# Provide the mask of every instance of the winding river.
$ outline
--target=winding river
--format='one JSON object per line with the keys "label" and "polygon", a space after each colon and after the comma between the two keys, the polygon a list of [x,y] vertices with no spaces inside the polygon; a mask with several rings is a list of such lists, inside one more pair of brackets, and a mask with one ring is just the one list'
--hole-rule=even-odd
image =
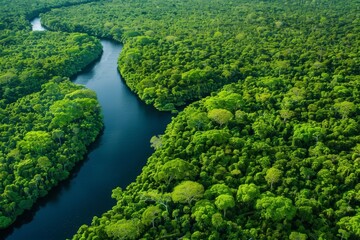
{"label": "winding river", "polygon": [[[87,68],[74,79],[75,83],[82,84],[96,92],[103,111],[105,128],[102,134],[91,148],[86,159],[75,168],[69,179],[63,182],[51,191],[48,196],[39,200],[32,210],[19,217],[13,226],[5,234],[7,240],[22,240],[26,239],[53,240],[70,238],[82,224],[90,224],[93,216],[98,216],[109,209],[115,204],[115,200],[111,199],[111,190],[117,186],[124,188],[136,178],[152,152],[149,141],[152,136],[163,132],[171,117],[170,113],[162,113],[140,101],[127,87],[122,80],[117,70],[117,60],[123,45],[107,40],[101,40],[103,47],[103,53],[101,59]],[[41,26],[39,18],[32,21],[33,30],[44,30]]]}

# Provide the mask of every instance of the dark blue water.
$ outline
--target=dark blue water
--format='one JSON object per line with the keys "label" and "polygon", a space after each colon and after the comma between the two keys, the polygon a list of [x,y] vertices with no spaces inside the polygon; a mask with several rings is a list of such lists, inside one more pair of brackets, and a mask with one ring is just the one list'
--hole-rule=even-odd
{"label": "dark blue water", "polygon": [[[126,87],[117,70],[117,59],[123,45],[110,41],[102,40],[103,52],[101,59],[75,78],[74,83],[82,84],[96,92],[103,111],[105,128],[103,133],[94,145],[85,160],[76,167],[70,178],[51,191],[49,195],[39,201],[32,210],[19,217],[13,227],[3,234],[7,240],[53,240],[70,238],[82,224],[90,224],[93,216],[99,216],[115,204],[115,200],[111,199],[111,190],[117,186],[124,188],[137,177],[152,152],[149,141],[152,135],[162,134],[171,117],[169,113],[162,113],[143,103]],[[37,18],[34,22],[34,30],[43,30],[35,27],[41,27]]]}

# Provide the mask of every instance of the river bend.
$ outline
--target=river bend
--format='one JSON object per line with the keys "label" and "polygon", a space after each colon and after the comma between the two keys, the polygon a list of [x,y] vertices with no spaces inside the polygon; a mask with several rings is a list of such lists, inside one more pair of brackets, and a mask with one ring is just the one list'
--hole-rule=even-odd
{"label": "river bend", "polygon": [[[90,224],[93,216],[98,216],[108,210],[115,204],[115,200],[111,199],[111,190],[117,186],[124,188],[136,178],[152,152],[149,141],[152,136],[163,132],[171,117],[169,113],[160,112],[142,102],[130,91],[121,78],[117,70],[117,60],[123,45],[107,40],[101,40],[103,47],[103,53],[101,59],[87,68],[74,79],[75,83],[82,84],[96,92],[103,112],[105,129],[102,134],[92,147],[85,160],[76,167],[69,178],[51,191],[49,195],[39,200],[32,210],[27,212],[18,218],[13,227],[6,231],[6,240],[41,239],[53,240],[70,238],[82,224]],[[45,30],[41,26],[39,18],[32,20],[33,30]]]}

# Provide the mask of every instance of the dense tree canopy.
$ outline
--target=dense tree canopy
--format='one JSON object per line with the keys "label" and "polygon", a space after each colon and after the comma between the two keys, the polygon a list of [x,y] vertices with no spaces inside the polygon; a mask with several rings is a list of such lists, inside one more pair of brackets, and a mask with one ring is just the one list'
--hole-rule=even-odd
{"label": "dense tree canopy", "polygon": [[[149,204],[155,204],[138,197],[139,193],[158,191],[166,194],[171,193],[172,201],[167,202],[167,208],[159,204],[163,212],[161,216],[156,218],[155,229],[143,230],[141,236],[147,238],[181,237],[199,239],[304,239],[308,238],[333,239],[355,239],[359,237],[358,224],[360,198],[359,191],[359,145],[359,104],[360,94],[359,76],[345,76],[341,82],[330,82],[320,95],[314,85],[326,81],[322,78],[292,79],[281,77],[250,77],[236,84],[227,85],[216,95],[191,104],[171,122],[162,138],[162,144],[149,159],[137,181],[131,185],[117,197],[118,204],[100,218],[95,218],[91,226],[82,227],[74,239],[88,236],[92,232],[97,232],[96,236],[106,239],[108,235],[102,235],[102,230],[108,222],[118,221],[118,217],[129,220],[141,214]],[[197,176],[191,176],[191,181],[181,178],[166,183],[157,181],[157,169],[180,158],[199,169]],[[220,104],[235,116],[225,126],[209,120],[200,130],[189,121],[196,113],[206,115]],[[307,95],[288,109],[293,112],[293,117],[284,121],[280,113],[287,98],[295,86],[303,88]],[[345,101],[352,102],[356,107],[353,113],[345,118],[334,109],[335,103]],[[336,98],[336,86],[352,86],[352,95]],[[272,89],[272,95],[266,103],[256,100],[255,96],[267,90]],[[206,190],[202,195],[199,187],[197,198],[191,199],[184,193],[196,192],[194,182],[199,184]],[[269,82],[282,82],[287,80],[287,85],[283,88],[273,89]],[[234,108],[228,96],[235,93],[239,104]]]}
{"label": "dense tree canopy", "polygon": [[26,209],[30,209],[35,201],[44,195],[61,180],[66,178],[76,162],[82,159],[86,152],[89,144],[94,141],[102,128],[101,110],[94,92],[72,83],[67,78],[77,73],[100,56],[102,49],[99,39],[83,34],[75,33],[71,34],[58,32],[29,32],[30,23],[26,20],[52,7],[80,3],[86,1],[72,0],[53,0],[49,1],[35,0],[16,1],[1,0],[0,23],[0,172],[0,229],[7,227]]}
{"label": "dense tree canopy", "polygon": [[[91,225],[80,228],[74,239],[107,239],[113,236],[106,231],[107,225],[122,221],[138,221],[155,203],[163,212],[157,214],[151,229],[145,227],[148,223],[139,223],[137,237],[149,239],[353,239],[359,238],[358,223],[360,211],[359,161],[360,157],[359,112],[359,63],[360,24],[355,1],[340,2],[331,0],[313,1],[252,1],[242,0],[227,2],[211,0],[183,1],[164,1],[114,0],[107,3],[94,3],[53,11],[43,16],[44,24],[53,29],[71,31],[84,31],[98,36],[109,37],[124,42],[125,46],[119,60],[120,70],[130,88],[143,100],[162,110],[170,110],[189,101],[200,98],[231,82],[216,93],[188,106],[172,120],[163,136],[152,139],[152,143],[156,149],[138,178],[123,191],[116,191],[117,204],[101,217],[95,217]],[[143,197],[155,194],[171,195],[164,204]],[[175,172],[171,166],[179,166],[185,170],[190,163],[196,171],[188,175]],[[86,13],[86,17],[80,17],[79,12]]]}
{"label": "dense tree canopy", "polygon": [[[331,0],[308,1],[286,0],[267,1],[259,0],[239,0],[226,2],[215,0],[180,0],[166,1],[115,0],[106,2],[90,3],[64,9],[56,9],[42,16],[42,20],[49,29],[86,32],[98,36],[116,39],[125,43],[120,59],[120,71],[129,87],[143,100],[161,110],[171,110],[190,101],[203,97],[227,83],[234,82],[249,76],[282,76],[296,77],[305,76],[314,77],[336,75],[343,76],[359,72],[359,63],[356,59],[359,47],[359,23],[356,11],[356,1],[338,2]],[[295,89],[294,94],[288,98],[294,100],[301,98],[301,88]],[[265,92],[257,95],[258,100],[265,102],[271,92]],[[280,84],[273,82],[274,86]]]}
{"label": "dense tree canopy", "polygon": [[[29,209],[38,197],[44,196],[51,187],[67,177],[77,161],[81,160],[86,152],[86,146],[93,142],[102,127],[100,108],[95,95],[82,87],[57,77],[42,86],[41,91],[23,97],[1,109],[1,118],[0,125],[1,129],[0,148],[0,218],[0,228],[6,227],[25,209]],[[53,124],[58,118],[57,114],[61,114],[62,121],[67,125]],[[69,111],[69,107],[74,108],[75,112]]]}
{"label": "dense tree canopy", "polygon": [[4,29],[21,30],[26,29],[30,30],[30,24],[28,20],[30,20],[38,16],[39,13],[49,11],[51,8],[67,6],[89,2],[96,1],[98,0],[0,0],[1,9],[0,16],[0,31]]}
{"label": "dense tree canopy", "polygon": [[1,54],[0,61],[0,107],[8,103],[13,102],[20,97],[33,92],[39,91],[42,84],[55,76],[71,76],[83,69],[87,65],[99,57],[102,51],[100,41],[85,34],[79,34],[77,33],[71,34],[56,32],[19,32],[12,31],[10,32],[0,31],[0,50]]}
{"label": "dense tree canopy", "polygon": [[[164,134],[150,140],[155,151],[137,179],[124,190],[116,188],[112,195],[118,202],[112,209],[80,228],[74,239],[318,239],[359,239],[360,197],[360,104],[360,78],[359,73],[360,25],[357,1],[320,0],[316,1],[280,0],[270,1],[172,0],[111,0],[52,10],[41,17],[49,29],[73,32],[84,32],[101,37],[111,38],[124,43],[124,49],[119,59],[119,69],[129,87],[144,101],[162,110],[172,110],[196,99],[202,99],[189,105],[172,120]],[[81,125],[68,130],[61,127],[77,123],[82,111],[95,104],[93,97],[83,98],[86,93],[70,92],[57,95],[58,89],[54,81],[43,85],[41,92],[21,98],[1,109],[0,115],[7,120],[13,107],[36,114],[16,115],[16,119],[32,118],[23,132],[7,122],[3,123],[2,139],[17,136],[10,144],[11,148],[0,152],[0,159],[6,161],[1,172],[5,202],[1,204],[0,225],[7,226],[18,209],[27,209],[33,203],[21,196],[43,194],[46,190],[41,184],[56,180],[50,173],[53,168],[63,169],[67,163],[60,153],[60,163],[54,163],[51,157],[43,154],[44,150],[67,147],[66,153],[77,150],[77,144],[67,145],[66,141],[72,131],[70,141],[82,135]],[[55,100],[46,104],[19,104],[32,96],[47,97]],[[52,118],[48,124],[37,124],[34,120],[41,111],[46,111],[45,119]],[[7,84],[18,77],[8,69],[0,81]],[[30,186],[24,188],[12,183],[23,178],[31,179]],[[41,136],[42,141],[30,144]],[[15,169],[13,176],[10,169]]]}

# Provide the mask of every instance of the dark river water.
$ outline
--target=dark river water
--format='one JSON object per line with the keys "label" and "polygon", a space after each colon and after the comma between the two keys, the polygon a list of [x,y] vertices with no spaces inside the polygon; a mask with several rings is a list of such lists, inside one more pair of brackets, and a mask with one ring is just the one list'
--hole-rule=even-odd
{"label": "dark river water", "polygon": [[[117,60],[123,45],[107,40],[102,40],[103,54],[100,60],[87,68],[74,79],[75,83],[82,84],[96,92],[103,111],[105,128],[103,133],[93,145],[84,161],[75,168],[70,178],[55,188],[44,198],[40,199],[33,209],[20,216],[13,226],[1,235],[8,240],[53,240],[70,238],[82,224],[90,224],[93,216],[99,216],[115,204],[115,200],[111,199],[111,190],[117,186],[124,188],[137,177],[152,152],[149,141],[152,135],[161,134],[172,116],[168,113],[163,113],[141,102],[125,85],[117,70]],[[38,18],[32,22],[34,30],[43,30]]]}

